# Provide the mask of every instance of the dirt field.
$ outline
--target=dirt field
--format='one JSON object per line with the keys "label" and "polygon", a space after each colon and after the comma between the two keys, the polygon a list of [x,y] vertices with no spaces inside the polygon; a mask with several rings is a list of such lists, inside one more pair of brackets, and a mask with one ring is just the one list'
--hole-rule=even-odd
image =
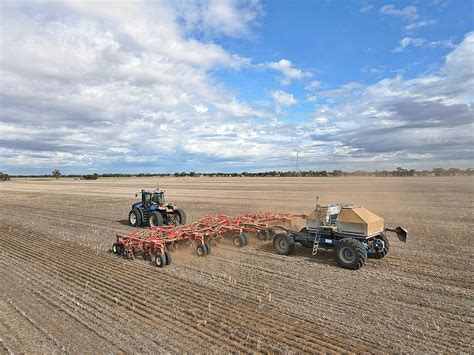
{"label": "dirt field", "polygon": [[[74,180],[17,180],[0,183],[0,265],[0,352],[98,352],[215,351],[270,352],[290,350],[306,352],[473,352],[473,320],[472,243],[474,179],[460,178],[255,178],[103,179],[93,182]],[[210,256],[201,259],[187,251],[174,253],[173,265],[161,270],[142,260],[127,261],[109,252],[116,233],[130,231],[126,219],[136,191],[143,187],[156,188],[157,181],[166,190],[167,198],[184,208],[191,222],[206,214],[223,213],[233,215],[260,210],[275,210],[299,213],[312,211],[317,194],[323,202],[346,202],[363,205],[386,219],[387,226],[405,225],[410,233],[407,244],[392,238],[390,255],[381,260],[370,259],[362,269],[353,272],[338,267],[330,252],[322,251],[314,258],[310,250],[297,247],[296,255],[288,257],[275,255],[270,244],[252,239],[248,247],[239,249],[225,245],[214,247]]]}

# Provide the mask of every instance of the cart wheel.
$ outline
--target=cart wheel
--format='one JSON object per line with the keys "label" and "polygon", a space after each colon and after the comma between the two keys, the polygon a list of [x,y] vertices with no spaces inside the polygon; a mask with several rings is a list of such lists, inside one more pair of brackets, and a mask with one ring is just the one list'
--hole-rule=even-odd
{"label": "cart wheel", "polygon": [[367,259],[367,252],[362,242],[358,240],[351,238],[344,238],[338,242],[334,249],[334,252],[337,263],[342,267],[348,269],[355,270],[360,268],[366,263]]}
{"label": "cart wheel", "polygon": [[165,251],[164,256],[165,254],[166,264],[166,265],[170,265],[172,261],[172,257],[170,252],[169,251]]}
{"label": "cart wheel", "polygon": [[206,245],[200,244],[198,246],[197,244],[196,251],[198,256],[203,256],[207,255],[207,249]]}
{"label": "cart wheel", "polygon": [[287,233],[280,233],[275,236],[275,237],[273,241],[273,247],[277,254],[282,255],[289,255],[293,253],[295,246],[295,242],[293,238]]}
{"label": "cart wheel", "polygon": [[162,253],[157,253],[155,259],[155,265],[160,268],[164,267],[166,264],[166,259],[165,255],[161,254]]}
{"label": "cart wheel", "polygon": [[250,238],[248,234],[246,234],[242,233],[242,235],[245,241],[245,245],[244,243],[245,246],[248,245],[249,241]]}
{"label": "cart wheel", "polygon": [[211,254],[211,245],[209,241],[206,241],[205,244],[207,251],[206,255],[207,253],[207,255]]}
{"label": "cart wheel", "polygon": [[233,243],[235,246],[242,247],[246,245],[246,240],[243,234],[235,234],[233,237]]}
{"label": "cart wheel", "polygon": [[112,249],[113,253],[116,254],[120,254],[120,251],[121,247],[119,243],[117,242],[113,244]]}

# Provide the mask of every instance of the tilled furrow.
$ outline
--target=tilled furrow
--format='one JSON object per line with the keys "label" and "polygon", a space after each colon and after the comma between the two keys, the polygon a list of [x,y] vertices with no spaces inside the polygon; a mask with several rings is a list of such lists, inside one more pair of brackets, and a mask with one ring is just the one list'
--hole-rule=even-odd
{"label": "tilled furrow", "polygon": [[[27,351],[32,351],[33,347],[30,346],[26,348],[24,346],[25,343],[29,344],[32,342],[36,342],[42,345],[44,350],[46,348],[56,351],[60,351],[62,347],[57,340],[34,321],[20,308],[21,304],[16,299],[14,303],[5,293],[2,300],[1,316],[0,319],[0,345],[6,350],[5,354],[10,354],[19,353]],[[4,278],[1,285],[5,285]],[[42,349],[37,347],[38,352]],[[1,347],[0,353],[3,353]]]}
{"label": "tilled furrow", "polygon": [[[307,342],[310,343],[305,345],[312,345],[310,344],[316,345],[316,344],[314,344],[320,342],[314,337],[304,335],[296,334],[296,338],[301,338],[299,339]],[[287,327],[286,332],[283,328],[281,331],[285,331],[285,340],[284,343],[294,343],[294,344],[291,345],[294,346],[298,348],[302,348],[300,342],[296,342],[295,344],[293,340],[294,338],[290,333],[290,336],[286,335],[288,334],[288,329]],[[342,351],[341,349],[345,350],[335,345],[329,344],[325,342],[322,342],[322,344],[317,344],[317,346],[319,346],[313,350],[320,350],[322,346],[323,347],[328,347],[328,346],[335,351]],[[255,326],[257,331],[261,327],[262,319],[263,318],[268,315],[262,315],[262,318],[255,319],[254,327]],[[215,295],[211,295],[210,300],[210,302],[215,302]],[[271,322],[268,322],[271,328],[275,328],[275,323],[270,321]],[[195,293],[196,291],[202,293],[203,289],[199,289],[197,290],[193,290]],[[183,294],[181,290],[180,291],[177,295],[178,297]],[[281,338],[277,338],[276,341],[281,341]],[[270,335],[274,334],[274,331],[269,334]],[[307,349],[306,347],[303,347],[302,350]],[[299,332],[299,330],[295,330],[295,332]],[[64,249],[62,252],[66,252]],[[171,283],[174,280],[170,280]],[[252,319],[252,316],[250,316],[250,319]],[[134,276],[138,276],[140,275],[136,275]],[[167,284],[166,282],[163,284]],[[241,311],[241,309],[238,310]]]}
{"label": "tilled furrow", "polygon": [[[110,311],[112,307],[108,307],[108,314],[104,310],[104,304],[99,304],[88,301],[84,298],[77,297],[75,293],[64,288],[58,289],[56,284],[52,281],[44,280],[45,278],[30,270],[26,274],[24,265],[20,265],[20,271],[11,268],[12,260],[9,259],[10,270],[20,276],[20,280],[29,280],[22,283],[23,287],[49,303],[54,304],[56,308],[60,308],[66,313],[71,316],[77,321],[77,317],[82,322],[87,319],[91,322],[84,324],[96,324],[99,320],[100,326],[99,331],[93,331],[93,333],[103,332],[105,330],[104,326],[110,327],[106,336],[98,334],[101,339],[105,340],[107,344],[111,345],[119,350],[124,349],[128,349],[128,351],[139,350],[144,344],[142,337],[138,338],[133,332],[126,332],[127,338],[125,342],[123,336],[118,337],[116,330],[117,326],[120,322],[119,316]],[[155,345],[156,349],[162,351],[177,351],[182,350],[178,347],[172,347],[164,348],[152,338],[147,340]],[[88,292],[85,287],[78,292]],[[129,318],[128,321],[133,323],[140,324]],[[51,274],[45,274],[44,275],[51,276]],[[130,340],[136,341],[131,343]],[[144,348],[142,351],[148,350]],[[69,288],[72,285],[68,284]]]}
{"label": "tilled furrow", "polygon": [[[272,293],[272,299],[284,298],[290,295],[295,304],[303,304],[308,301],[308,298],[300,293],[292,291],[285,287],[280,287],[277,285],[285,285],[285,282],[278,282],[279,277],[288,278],[275,272],[272,285],[272,292],[277,288],[277,292]],[[256,292],[261,284],[259,281],[269,280],[267,278],[253,282],[249,282],[240,278],[238,284],[232,284],[234,289],[240,289],[248,294],[253,294],[257,299],[260,293]],[[447,347],[451,346],[451,341],[447,340],[441,341],[439,339],[431,337],[419,332],[417,335],[418,338],[431,343],[433,350],[441,351]],[[353,308],[353,303],[346,302],[343,298],[339,298],[337,303],[331,303],[332,310],[337,310],[342,314],[348,309]],[[391,323],[391,325],[402,333],[413,334],[413,330],[400,319],[401,324]],[[369,308],[370,304],[365,305],[360,302],[357,307],[360,311],[364,310],[369,314],[375,314],[378,312],[373,307]],[[330,324],[334,325],[338,324],[343,329],[345,329],[345,323],[332,319]],[[187,268],[192,272],[204,273],[202,271],[183,265],[180,267]],[[424,312],[417,307],[414,307],[412,312]],[[221,279],[221,285],[227,286],[225,280]],[[309,292],[314,295],[321,290],[317,289],[313,292]],[[305,317],[305,322],[312,323],[311,320]],[[378,345],[372,343],[371,346],[376,349]],[[323,292],[324,297],[328,297],[327,292]],[[459,320],[454,318],[455,321],[459,322]],[[435,316],[439,312],[434,312]],[[358,329],[355,325],[353,329]],[[299,316],[291,315],[297,318]],[[213,282],[217,281],[214,278]],[[359,328],[362,331],[362,327]],[[213,256],[212,258],[217,258]],[[221,260],[226,260],[221,258]],[[395,298],[390,298],[394,300]]]}
{"label": "tilled furrow", "polygon": [[[316,333],[312,336],[306,334],[302,334],[300,327],[296,328],[290,327],[287,324],[287,328],[281,329],[282,334],[280,333],[284,338],[286,343],[293,343],[295,338],[300,338],[300,341],[293,344],[294,347],[301,347],[301,341],[305,341],[311,344],[318,344],[318,350],[322,347],[329,347],[335,351],[347,351],[347,348],[341,348],[339,339],[335,344],[317,339]],[[267,322],[268,314],[262,315],[261,318],[255,320],[253,324],[257,333],[261,327],[261,323],[267,323],[272,328],[272,332],[268,332],[268,336],[275,336],[275,324],[285,324],[285,320]],[[238,308],[236,311],[237,316],[242,315],[242,312],[249,312],[248,318],[246,318],[246,326],[248,327],[251,325],[250,320],[255,318],[255,311],[242,310]],[[170,278],[165,282],[161,284],[165,285],[176,283],[176,279],[165,274],[160,274],[160,276]],[[230,306],[229,303],[229,299],[228,299],[222,304],[227,314]],[[211,292],[209,302],[216,303],[217,299],[215,294]],[[191,286],[185,280],[181,280],[179,288]],[[203,293],[202,287],[198,289],[191,290],[190,292]],[[176,293],[176,287],[172,287],[169,292],[173,292]],[[281,341],[282,337],[274,339],[276,342]],[[176,294],[178,297],[182,294],[182,290]],[[326,337],[326,333],[322,333],[319,335]],[[351,344],[350,348],[354,348],[353,344]],[[260,307],[257,303],[255,307]],[[305,347],[301,350],[307,350]],[[133,277],[137,277],[136,273]],[[222,318],[224,314],[219,317]],[[360,343],[358,347],[362,346]]]}
{"label": "tilled furrow", "polygon": [[[94,287],[94,294],[100,294],[101,297],[108,299],[111,304],[119,304],[129,311],[146,319],[151,315],[155,315],[157,319],[161,319],[165,323],[176,322],[173,332],[182,334],[183,342],[190,338],[195,340],[188,345],[192,348],[197,346],[201,342],[205,341],[206,347],[215,340],[217,333],[226,336],[226,338],[221,339],[217,345],[224,350],[224,343],[228,343],[230,338],[234,341],[229,344],[227,350],[231,351],[239,348],[243,351],[248,351],[252,349],[243,347],[242,342],[244,340],[238,337],[221,330],[222,324],[215,321],[214,328],[211,330],[201,326],[191,327],[193,329],[181,329],[190,327],[189,323],[194,323],[188,312],[181,311],[173,309],[174,303],[158,303],[149,298],[146,302],[136,299],[134,290],[127,292],[124,291],[131,279],[124,280],[119,288],[112,286],[114,285],[106,280],[110,278],[110,273],[106,272],[111,268],[105,268],[103,274],[96,274],[97,269],[93,271],[88,267],[82,267],[82,270],[78,270],[79,264],[75,264],[75,270],[69,269],[70,265],[66,263],[62,263],[60,267],[53,268],[51,264],[59,264],[58,258],[53,261],[45,258],[40,266],[53,271],[54,277],[64,277],[65,273],[71,277],[65,282],[71,282],[78,283],[79,280],[84,284],[88,283]],[[28,259],[38,257],[37,253],[31,252],[26,256]],[[59,253],[67,253],[69,250],[60,250]],[[190,337],[190,331],[194,331],[194,336]],[[24,249],[21,254],[27,253]],[[92,263],[92,267],[98,267]],[[156,327],[156,323],[151,324]],[[15,248],[16,244],[11,247]]]}

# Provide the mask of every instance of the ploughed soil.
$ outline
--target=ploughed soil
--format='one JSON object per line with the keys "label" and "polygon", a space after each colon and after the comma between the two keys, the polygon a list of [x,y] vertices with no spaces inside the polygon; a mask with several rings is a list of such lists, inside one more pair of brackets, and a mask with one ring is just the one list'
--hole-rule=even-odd
{"label": "ploughed soil", "polygon": [[[95,181],[36,179],[18,179],[0,184],[0,352],[148,352],[167,351],[318,352],[473,352],[473,241],[472,237],[474,181],[470,178],[344,178],[157,178],[101,179]],[[313,257],[310,250],[298,245],[293,256],[280,256],[274,253],[271,243],[251,238],[248,247],[237,248],[225,243],[214,246],[210,256],[200,258],[187,248],[174,252],[172,265],[161,269],[142,259],[126,260],[109,252],[117,233],[127,233],[135,229],[127,225],[127,216],[136,192],[143,188],[156,188],[157,184],[166,191],[166,198],[184,209],[191,223],[202,216],[221,213],[233,216],[253,211],[272,210],[308,214],[313,208],[318,194],[322,203],[341,202],[364,206],[384,218],[388,226],[404,226],[410,231],[407,244],[391,238],[391,252],[382,260],[370,259],[361,270],[351,271],[338,267],[331,252],[321,250]]]}

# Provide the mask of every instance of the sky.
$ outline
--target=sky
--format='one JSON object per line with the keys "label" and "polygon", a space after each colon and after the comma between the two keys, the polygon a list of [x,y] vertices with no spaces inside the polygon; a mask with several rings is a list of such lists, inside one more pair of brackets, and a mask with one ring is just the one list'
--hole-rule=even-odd
{"label": "sky", "polygon": [[2,0],[0,6],[0,171],[12,174],[50,174],[53,169],[60,169],[63,174],[116,173],[230,172],[280,170],[295,170],[298,151],[300,170],[392,170],[396,168],[473,167],[474,128],[473,119],[474,78],[474,3],[468,0],[384,1],[274,0],[78,1],[24,1]]}

